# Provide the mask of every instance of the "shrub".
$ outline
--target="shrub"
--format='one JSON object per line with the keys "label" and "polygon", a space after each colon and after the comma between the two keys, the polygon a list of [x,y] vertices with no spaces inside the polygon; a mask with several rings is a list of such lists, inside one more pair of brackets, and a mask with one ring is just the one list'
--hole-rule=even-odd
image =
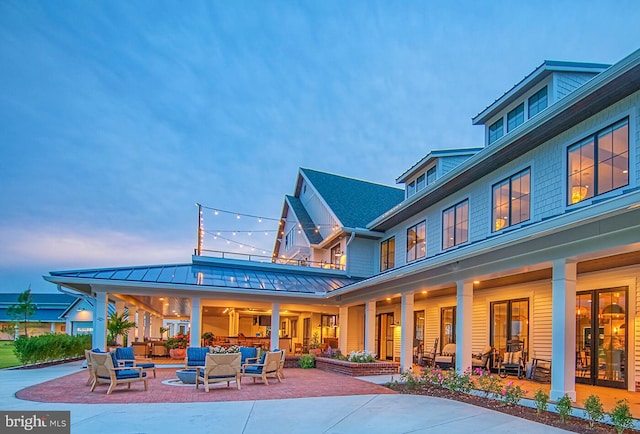
{"label": "shrub", "polygon": [[624,400],[618,400],[616,405],[609,414],[611,421],[619,434],[622,434],[625,429],[633,427],[633,418],[630,412],[627,400],[623,399]]}
{"label": "shrub", "polygon": [[19,337],[15,342],[14,352],[22,364],[31,364],[77,357],[84,355],[84,349],[91,349],[91,335],[70,336],[65,334],[45,334],[45,335],[29,337],[23,336]]}
{"label": "shrub", "polygon": [[506,405],[517,405],[522,398],[526,395],[526,390],[522,389],[520,385],[515,385],[510,381],[505,387],[502,391],[501,395],[503,400]]}
{"label": "shrub", "polygon": [[502,389],[502,384],[501,380],[498,376],[493,374],[489,371],[484,371],[478,367],[475,372],[478,376],[475,381],[477,387],[480,391],[484,393],[484,397],[497,396],[499,395]]}
{"label": "shrub", "polygon": [[473,384],[471,377],[471,371],[467,370],[460,374],[452,369],[447,371],[447,375],[445,376],[443,386],[447,389],[454,391],[468,393],[471,391]]}
{"label": "shrub", "polygon": [[600,398],[596,395],[590,395],[584,402],[584,408],[587,414],[589,419],[590,427],[593,428],[595,423],[603,419],[605,413]]}
{"label": "shrub", "polygon": [[367,350],[362,351],[353,351],[349,354],[348,361],[352,362],[361,363],[371,363],[375,362],[375,354]]}
{"label": "shrub", "polygon": [[413,389],[418,387],[423,384],[424,381],[422,380],[421,376],[417,376],[410,370],[401,373],[401,377],[402,382],[404,382],[408,388]]}
{"label": "shrub", "polygon": [[538,389],[534,395],[534,399],[536,410],[538,414],[542,413],[543,411],[547,411],[549,399],[549,395],[544,391],[542,389]]}
{"label": "shrub", "polygon": [[314,368],[315,366],[315,356],[312,354],[304,354],[300,356],[299,360],[299,364],[300,368],[305,369]]}
{"label": "shrub", "polygon": [[556,404],[556,408],[560,417],[563,423],[565,422],[572,413],[573,410],[570,398],[566,393],[563,397],[558,400]]}

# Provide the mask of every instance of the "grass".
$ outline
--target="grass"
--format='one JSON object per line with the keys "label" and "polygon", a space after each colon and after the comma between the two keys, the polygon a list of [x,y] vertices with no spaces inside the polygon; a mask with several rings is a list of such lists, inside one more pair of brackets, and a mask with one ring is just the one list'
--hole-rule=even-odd
{"label": "grass", "polygon": [[20,365],[20,363],[14,352],[14,343],[11,341],[0,341],[0,369],[9,367],[18,366]]}

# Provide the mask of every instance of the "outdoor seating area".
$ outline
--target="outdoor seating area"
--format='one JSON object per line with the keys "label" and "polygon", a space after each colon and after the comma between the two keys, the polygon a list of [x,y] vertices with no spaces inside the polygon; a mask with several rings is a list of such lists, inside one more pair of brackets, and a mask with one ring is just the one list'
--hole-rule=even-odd
{"label": "outdoor seating area", "polygon": [[115,356],[118,362],[118,366],[131,367],[139,367],[146,371],[152,371],[155,379],[156,376],[155,365],[150,358],[144,357],[134,356],[134,347],[120,347],[115,349]]}
{"label": "outdoor seating area", "polygon": [[131,388],[131,383],[138,382],[143,382],[145,391],[148,390],[147,373],[143,371],[143,367],[119,367],[115,352],[101,353],[90,351],[91,367],[93,371],[93,382],[90,389],[92,393],[99,384],[110,384],[106,395],[110,395],[118,384],[126,384],[129,389]]}

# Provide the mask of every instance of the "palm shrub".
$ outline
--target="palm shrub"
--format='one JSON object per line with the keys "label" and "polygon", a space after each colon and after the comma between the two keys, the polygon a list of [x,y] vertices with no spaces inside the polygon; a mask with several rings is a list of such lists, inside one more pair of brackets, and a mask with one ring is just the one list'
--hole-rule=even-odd
{"label": "palm shrub", "polygon": [[625,429],[633,427],[633,418],[630,412],[627,399],[618,400],[616,405],[609,414],[611,421],[616,429],[618,434],[622,434]]}
{"label": "palm shrub", "polygon": [[605,414],[602,403],[600,399],[597,395],[590,395],[584,402],[584,408],[586,412],[589,419],[590,427],[593,428],[595,423],[603,419]]}
{"label": "palm shrub", "polygon": [[565,422],[572,413],[573,410],[570,398],[566,393],[564,396],[557,401],[556,406],[557,411],[563,423]]}
{"label": "palm shrub", "polygon": [[549,395],[544,391],[540,387],[534,395],[534,399],[536,410],[538,414],[542,413],[543,411],[547,411],[549,399]]}

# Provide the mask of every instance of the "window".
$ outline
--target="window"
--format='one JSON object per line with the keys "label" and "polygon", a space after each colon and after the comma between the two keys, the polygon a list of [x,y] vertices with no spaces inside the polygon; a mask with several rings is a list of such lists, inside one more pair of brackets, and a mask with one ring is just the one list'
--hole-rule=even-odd
{"label": "window", "polygon": [[507,348],[507,341],[512,339],[524,341],[525,352],[527,350],[529,342],[528,336],[529,314],[529,301],[527,297],[523,299],[509,300],[490,303],[491,329],[490,344],[498,351],[500,355],[503,355]]}
{"label": "window", "polygon": [[381,243],[380,264],[380,271],[384,271],[390,269],[394,267],[395,251],[395,238],[393,237],[386,240]]}
{"label": "window", "polygon": [[426,256],[426,222],[423,221],[407,229],[407,263]]}
{"label": "window", "polygon": [[512,110],[507,114],[507,131],[509,132],[511,131],[524,122],[524,103],[522,103]]}
{"label": "window", "polygon": [[436,180],[436,168],[435,166],[426,171],[426,182],[428,186]]}
{"label": "window", "polygon": [[415,194],[416,191],[415,186],[415,181],[413,181],[407,185],[407,197],[409,197]]}
{"label": "window", "polygon": [[526,221],[530,219],[530,170],[529,168],[517,174],[494,185],[492,189],[492,231],[495,232],[507,227]]}
{"label": "window", "polygon": [[540,90],[533,95],[528,99],[528,118],[531,118],[543,110],[547,107],[547,88],[546,86]]}
{"label": "window", "polygon": [[291,333],[290,333],[292,338],[297,338],[298,336],[298,332],[297,334],[298,328],[298,320],[296,319],[292,319],[290,322]]}
{"label": "window", "polygon": [[468,242],[468,214],[469,210],[468,199],[443,211],[442,226],[442,250]]}
{"label": "window", "polygon": [[625,120],[612,125],[568,148],[567,203],[571,205],[629,184],[629,148],[628,119]]}
{"label": "window", "polygon": [[488,143],[490,144],[494,142],[503,136],[503,119],[501,118],[489,127],[489,141]]}
{"label": "window", "polygon": [[455,343],[456,339],[455,331],[456,329],[456,306],[446,307],[441,309],[440,339],[441,349],[446,345],[450,343]]}
{"label": "window", "polygon": [[285,238],[285,251],[287,251],[294,246],[294,229],[296,228],[291,228],[288,232]]}
{"label": "window", "polygon": [[425,174],[423,174],[417,178],[416,183],[416,192],[422,190],[426,185],[425,178]]}

